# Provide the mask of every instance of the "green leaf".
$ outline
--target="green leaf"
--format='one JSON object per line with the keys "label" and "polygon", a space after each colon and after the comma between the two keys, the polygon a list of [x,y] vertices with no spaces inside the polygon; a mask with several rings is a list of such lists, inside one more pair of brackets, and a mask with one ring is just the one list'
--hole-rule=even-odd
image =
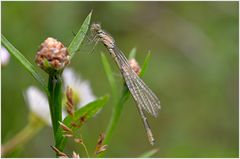
{"label": "green leaf", "polygon": [[136,57],[136,53],[137,49],[135,47],[130,51],[128,59],[131,59]]}
{"label": "green leaf", "polygon": [[[105,105],[109,98],[109,96],[107,95],[102,97],[101,97],[94,101],[90,103],[85,106],[84,106],[79,109],[74,113],[73,117],[69,115],[63,120],[63,123],[70,128],[72,128],[71,122],[75,121],[79,121],[79,118],[84,117],[85,121],[86,120],[90,118],[94,117],[95,114],[101,110],[104,105]],[[56,145],[61,149],[63,149],[63,146],[64,148],[66,142],[66,138],[63,138],[62,141],[58,142],[59,144],[60,145]],[[62,135],[61,131],[63,130],[60,128],[59,127],[57,135]],[[60,136],[59,137],[60,139]]]}
{"label": "green leaf", "polygon": [[108,61],[104,53],[101,53],[101,57],[104,68],[105,71],[109,82],[111,87],[113,96],[113,100],[116,100],[117,96],[117,86],[116,81],[114,77],[114,74]]}
{"label": "green leaf", "polygon": [[113,132],[115,129],[122,113],[123,108],[124,104],[127,100],[129,97],[130,93],[127,86],[124,84],[120,98],[119,98],[117,103],[113,108],[113,112],[107,128],[105,137],[104,144],[108,144],[113,134]]}
{"label": "green leaf", "polygon": [[158,152],[158,149],[153,149],[151,150],[146,152],[139,156],[138,158],[148,158],[154,155]]}
{"label": "green leaf", "polygon": [[91,18],[92,12],[92,10],[86,18],[81,27],[76,35],[73,39],[68,48],[68,49],[70,56],[70,60],[73,57],[79,48],[82,42],[83,41],[86,34],[88,30]]}
{"label": "green leaf", "polygon": [[96,100],[92,102],[91,102],[85,106],[84,106],[79,109],[74,113],[73,117],[69,115],[64,119],[63,123],[68,126],[71,127],[71,125],[70,124],[72,120],[76,121],[77,120],[81,117],[84,116],[86,120],[87,119],[92,118],[106,103],[107,102],[109,97],[108,96],[108,95],[101,97]]}
{"label": "green leaf", "polygon": [[144,74],[149,64],[150,56],[151,55],[150,51],[149,51],[144,61],[143,65],[141,69],[140,75],[138,76],[142,77]]}
{"label": "green leaf", "polygon": [[2,34],[1,36],[3,45],[4,45],[11,55],[15,57],[26,69],[40,84],[47,93],[48,94],[47,86],[42,76],[41,77],[39,73],[38,75],[37,68],[32,65],[23,55],[23,54],[16,49]]}

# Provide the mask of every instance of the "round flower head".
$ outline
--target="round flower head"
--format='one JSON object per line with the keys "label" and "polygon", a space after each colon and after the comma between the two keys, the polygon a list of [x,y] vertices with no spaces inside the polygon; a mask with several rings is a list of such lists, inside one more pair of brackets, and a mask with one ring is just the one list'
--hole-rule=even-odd
{"label": "round flower head", "polygon": [[62,71],[67,64],[69,64],[69,54],[66,47],[60,42],[53,38],[49,37],[41,44],[39,51],[38,51],[36,56],[35,61],[39,67],[40,67],[45,71],[48,73],[51,73],[58,72]]}

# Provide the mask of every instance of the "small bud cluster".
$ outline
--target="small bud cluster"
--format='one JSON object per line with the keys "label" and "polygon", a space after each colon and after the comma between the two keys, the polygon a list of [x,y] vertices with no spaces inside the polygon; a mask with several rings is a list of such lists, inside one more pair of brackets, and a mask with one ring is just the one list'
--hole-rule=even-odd
{"label": "small bud cluster", "polygon": [[67,102],[66,103],[66,107],[68,114],[70,114],[72,117],[74,113],[74,109],[73,96],[73,92],[72,87],[71,89],[68,85],[67,87],[66,94]]}
{"label": "small bud cluster", "polygon": [[139,75],[141,71],[141,69],[139,65],[135,59],[133,58],[134,59],[129,59],[128,62],[130,66],[134,71],[137,75]]}
{"label": "small bud cluster", "polygon": [[55,71],[62,70],[68,63],[69,65],[69,54],[66,47],[60,42],[53,38],[49,37],[41,44],[39,51],[38,51],[36,56],[35,61],[39,67],[40,67],[44,70],[49,73],[51,73],[51,71]]}

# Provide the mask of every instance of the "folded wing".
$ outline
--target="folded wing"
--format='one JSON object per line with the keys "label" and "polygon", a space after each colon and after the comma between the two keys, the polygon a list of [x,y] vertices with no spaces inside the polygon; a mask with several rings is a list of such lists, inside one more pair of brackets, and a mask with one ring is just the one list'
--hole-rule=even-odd
{"label": "folded wing", "polygon": [[132,69],[129,64],[127,59],[121,51],[117,48],[114,48],[117,50],[113,50],[117,53],[116,56],[117,60],[122,62],[119,63],[118,61],[118,65],[121,65],[121,67],[119,66],[121,70],[122,74],[129,89],[131,93],[139,107],[143,108],[146,111],[155,117],[157,117],[158,113],[158,112],[160,109],[160,102],[158,98],[156,96],[151,90],[144,82]]}

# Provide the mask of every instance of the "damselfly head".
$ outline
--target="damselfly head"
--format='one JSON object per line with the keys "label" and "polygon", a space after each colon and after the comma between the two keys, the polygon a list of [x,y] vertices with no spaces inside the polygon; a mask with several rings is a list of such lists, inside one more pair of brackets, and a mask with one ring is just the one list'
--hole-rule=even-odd
{"label": "damselfly head", "polygon": [[101,30],[101,25],[96,23],[93,23],[91,26],[91,32],[96,33]]}

